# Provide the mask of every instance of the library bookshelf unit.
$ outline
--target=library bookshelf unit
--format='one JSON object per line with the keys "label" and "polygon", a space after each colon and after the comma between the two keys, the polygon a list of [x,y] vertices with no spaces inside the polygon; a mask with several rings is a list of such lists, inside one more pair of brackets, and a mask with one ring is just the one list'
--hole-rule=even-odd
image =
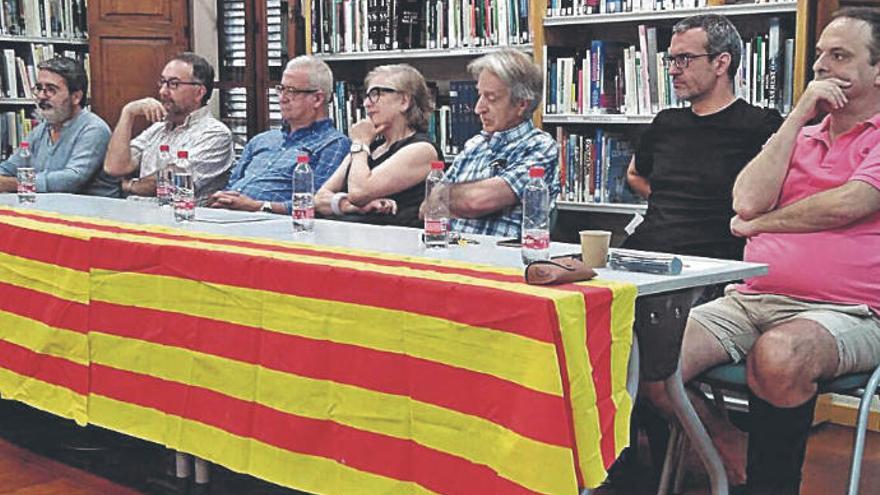
{"label": "library bookshelf unit", "polygon": [[36,103],[31,90],[36,80],[36,68],[39,63],[52,57],[62,55],[81,60],[89,71],[86,12],[84,0],[0,0],[0,159],[4,159],[12,153],[34,125],[34,112]]}
{"label": "library bookshelf unit", "polygon": [[[666,9],[657,9],[662,2],[641,0],[588,2],[547,0],[542,21],[544,45],[535,53],[545,72],[545,98],[542,119],[544,129],[556,137],[561,149],[560,161],[563,183],[563,196],[557,204],[560,212],[555,238],[573,240],[571,233],[583,228],[606,228],[619,234],[635,213],[645,213],[646,205],[627,189],[625,172],[640,135],[660,109],[684,105],[675,99],[662,57],[669,45],[672,25],[691,15],[714,13],[726,16],[737,26],[745,45],[736,87],[738,96],[758,105],[775,108],[784,114],[801,93],[809,76],[807,60],[812,49],[811,23],[808,19],[817,0],[744,1],[666,0]],[[768,52],[779,54],[769,63]]]}
{"label": "library bookshelf unit", "polygon": [[423,0],[347,0],[342,3],[342,9],[334,12],[327,7],[333,3],[328,0],[304,1],[306,24],[306,44],[310,53],[329,63],[337,82],[332,116],[343,133],[349,125],[363,116],[361,96],[364,76],[375,66],[392,63],[407,63],[419,70],[425,78],[434,96],[437,109],[429,126],[429,134],[440,146],[447,161],[451,161],[467,139],[480,130],[479,121],[472,111],[476,100],[475,82],[465,68],[472,59],[502,48],[513,48],[532,54],[539,40],[534,37],[540,30],[540,14],[535,0],[494,0],[490,2]]}

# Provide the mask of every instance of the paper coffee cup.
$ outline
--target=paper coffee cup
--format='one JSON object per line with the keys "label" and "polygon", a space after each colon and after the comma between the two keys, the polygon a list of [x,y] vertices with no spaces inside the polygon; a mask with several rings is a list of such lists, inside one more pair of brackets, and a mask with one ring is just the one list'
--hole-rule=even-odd
{"label": "paper coffee cup", "polygon": [[591,268],[604,268],[607,263],[607,259],[611,235],[611,231],[597,230],[585,230],[579,232],[580,236],[582,252],[582,258],[585,265]]}

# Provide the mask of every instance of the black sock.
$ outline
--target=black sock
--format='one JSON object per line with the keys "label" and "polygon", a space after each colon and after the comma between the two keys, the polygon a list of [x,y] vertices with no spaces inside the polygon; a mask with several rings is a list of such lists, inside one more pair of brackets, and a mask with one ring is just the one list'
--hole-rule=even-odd
{"label": "black sock", "polygon": [[809,432],[812,424],[817,397],[815,396],[802,405],[791,408],[778,408],[759,398],[750,392],[749,435],[747,465],[747,481],[750,495],[798,495]]}

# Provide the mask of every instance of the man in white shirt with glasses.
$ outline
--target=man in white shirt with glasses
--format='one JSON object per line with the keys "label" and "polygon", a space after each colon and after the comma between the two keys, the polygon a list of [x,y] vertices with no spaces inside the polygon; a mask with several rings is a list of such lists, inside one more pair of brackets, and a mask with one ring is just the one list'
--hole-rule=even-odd
{"label": "man in white shirt with glasses", "polygon": [[[229,170],[234,160],[232,134],[227,126],[212,116],[207,104],[212,94],[214,81],[214,68],[202,57],[187,51],[176,56],[167,63],[157,81],[159,99],[149,97],[129,102],[123,109],[110,141],[104,163],[104,170],[114,176],[135,176],[122,180],[123,191],[129,195],[156,196],[156,178],[159,167],[159,147],[166,144],[175,160],[178,151],[187,151],[198,204],[205,205],[213,193],[225,186]],[[132,128],[139,117],[153,124],[133,139]]]}

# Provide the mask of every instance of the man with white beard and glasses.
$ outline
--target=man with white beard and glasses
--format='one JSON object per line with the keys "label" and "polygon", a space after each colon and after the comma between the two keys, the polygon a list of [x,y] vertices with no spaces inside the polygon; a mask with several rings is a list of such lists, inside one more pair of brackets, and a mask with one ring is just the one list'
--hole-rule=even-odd
{"label": "man with white beard and glasses", "polygon": [[[122,188],[127,195],[156,196],[156,177],[159,166],[159,146],[169,145],[172,156],[176,157],[178,151],[187,150],[198,205],[205,205],[213,193],[224,187],[234,158],[231,132],[227,126],[212,116],[207,104],[212,95],[214,80],[214,68],[202,56],[189,52],[183,52],[174,57],[166,64],[157,80],[158,99],[149,97],[129,102],[124,106],[111,138],[104,163],[104,170],[115,177],[137,175],[122,181]],[[140,117],[153,124],[136,137],[132,136],[135,122]]]}
{"label": "man with white beard and glasses", "polygon": [[[43,121],[33,129],[26,138],[32,155],[30,166],[36,170],[36,192],[67,192],[112,197],[121,197],[120,182],[103,173],[101,166],[110,136],[110,129],[102,119],[84,108],[88,101],[88,80],[82,64],[72,58],[58,57],[39,63],[36,83],[32,91],[37,102],[37,116]],[[0,192],[13,192],[17,190],[16,172],[19,167],[24,165],[18,153],[13,153],[11,157],[0,164]]]}

